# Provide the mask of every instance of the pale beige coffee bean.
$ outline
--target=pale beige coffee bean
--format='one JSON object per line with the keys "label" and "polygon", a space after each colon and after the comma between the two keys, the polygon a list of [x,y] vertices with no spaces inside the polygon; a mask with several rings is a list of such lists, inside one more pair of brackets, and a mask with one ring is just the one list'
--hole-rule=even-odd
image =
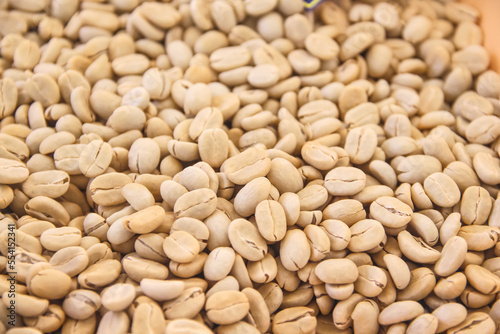
{"label": "pale beige coffee bean", "polygon": [[479,186],[480,182],[478,177],[470,165],[467,165],[467,163],[460,161],[456,161],[449,164],[443,171],[443,172],[451,177],[457,184],[462,192],[466,190],[469,186]]}
{"label": "pale beige coffee bean", "polygon": [[448,216],[443,223],[440,228],[439,235],[440,233],[440,240],[442,244],[444,244],[452,237],[457,235],[459,230],[460,230],[461,224],[461,217],[460,213],[456,212],[458,213],[453,213]]}
{"label": "pale beige coffee bean", "polygon": [[188,67],[189,63],[193,56],[192,50],[184,41],[180,40],[174,40],[167,43],[166,48],[167,54],[169,58],[173,65],[180,68],[184,70]]}
{"label": "pale beige coffee bean", "polygon": [[361,170],[357,168],[353,167],[337,167],[330,171],[325,177],[325,186],[329,192],[331,194],[335,196],[348,196],[353,195],[361,191],[365,187],[366,181],[366,174]]}
{"label": "pale beige coffee bean", "polygon": [[[351,238],[351,231],[348,225],[340,220],[330,219],[326,219],[321,222],[319,226],[325,231],[326,235],[330,241],[330,249],[334,251],[341,251],[347,248],[350,242]],[[309,229],[307,225],[305,229]]]}
{"label": "pale beige coffee bean", "polygon": [[102,288],[111,283],[117,279],[121,271],[122,267],[119,261],[112,259],[104,259],[90,266],[78,275],[78,283],[84,288],[97,290]]}
{"label": "pale beige coffee bean", "polygon": [[55,151],[53,155],[54,159],[54,164],[57,169],[65,171],[70,175],[77,175],[81,174],[79,167],[79,159],[81,152],[85,149],[86,145],[84,144],[74,144],[70,145],[65,145],[60,147]]}
{"label": "pale beige coffee bean", "polygon": [[210,90],[206,84],[201,83],[197,83],[190,86],[186,91],[183,104],[186,115],[190,116],[192,115],[196,115],[205,108],[210,106],[212,96]]}
{"label": "pale beige coffee bean", "polygon": [[387,163],[383,161],[379,160],[375,160],[369,163],[369,169],[372,175],[383,184],[388,186],[393,189],[397,189],[397,177],[396,173],[392,167]]}
{"label": "pale beige coffee bean", "polygon": [[45,154],[49,154],[54,152],[60,147],[65,145],[69,145],[75,143],[76,139],[74,135],[67,131],[62,131],[51,135],[50,135],[41,141],[39,148],[40,153]]}
{"label": "pale beige coffee bean", "polygon": [[40,242],[44,248],[53,251],[57,251],[64,248],[79,245],[82,237],[82,234],[80,230],[74,227],[65,226],[47,230],[43,232],[40,236]]}
{"label": "pale beige coffee bean", "polygon": [[267,178],[263,177],[259,177],[254,179],[249,182],[238,192],[234,198],[234,207],[237,213],[243,217],[248,217],[253,214],[254,214],[257,206],[260,202],[268,198],[271,190],[271,184]]}
{"label": "pale beige coffee bean", "polygon": [[101,306],[101,299],[99,295],[95,292],[88,290],[78,289],[70,292],[65,298],[63,302],[62,307],[67,316],[77,320],[83,320],[88,318],[94,314]]}
{"label": "pale beige coffee bean", "polygon": [[3,117],[9,116],[13,113],[16,108],[17,101],[18,97],[18,92],[13,80],[10,78],[3,78],[0,90],[1,94],[1,104],[2,106],[0,115]]}
{"label": "pale beige coffee bean", "polygon": [[128,155],[128,165],[131,171],[134,172],[143,174],[153,172],[158,166],[160,161],[161,153],[160,148],[156,142],[152,139],[148,138],[139,138],[134,142],[130,148]]}
{"label": "pale beige coffee bean", "polygon": [[130,253],[122,258],[122,266],[126,274],[134,281],[139,282],[145,278],[166,279],[169,273],[169,271],[166,266],[151,260],[141,258],[135,253]]}
{"label": "pale beige coffee bean", "polygon": [[185,284],[183,281],[177,280],[163,280],[151,279],[147,278],[140,281],[141,289],[145,295],[155,300],[160,302],[174,299],[181,295],[182,291],[184,290]]}
{"label": "pale beige coffee bean", "polygon": [[394,228],[399,228],[404,226],[409,223],[412,218],[412,209],[407,205],[401,201],[393,197],[385,196],[379,198],[373,202],[370,206],[370,217],[379,221],[383,225],[387,227]]}
{"label": "pale beige coffee bean", "polygon": [[401,290],[407,287],[410,282],[411,275],[410,270],[407,264],[404,260],[397,256],[393,254],[386,254],[383,258],[385,264],[386,264],[389,274],[390,274],[396,288]]}
{"label": "pale beige coffee bean", "polygon": [[53,254],[49,261],[53,268],[67,274],[71,277],[75,276],[81,272],[86,269],[86,268],[89,263],[89,257],[85,249],[81,247],[77,246],[69,246],[71,247],[66,247],[59,250]]}
{"label": "pale beige coffee bean", "polygon": [[124,203],[125,199],[122,194],[121,189],[123,186],[129,183],[132,183],[132,180],[127,176],[121,173],[109,173],[100,175],[93,179],[93,180],[89,185],[90,194],[93,201],[98,204],[103,205],[114,205]]}
{"label": "pale beige coffee bean", "polygon": [[17,68],[25,70],[33,69],[39,61],[41,56],[41,52],[39,47],[37,43],[27,39],[23,39],[18,45],[15,50],[13,57],[13,65]]}
{"label": "pale beige coffee bean", "polygon": [[171,180],[167,180],[161,183],[160,189],[160,193],[163,200],[169,205],[173,207],[178,199],[183,195],[189,192],[186,188],[177,182]]}
{"label": "pale beige coffee bean", "polygon": [[132,214],[123,218],[122,223],[125,228],[129,231],[134,233],[143,234],[149,233],[153,231],[160,226],[163,221],[164,217],[165,211],[162,207],[153,205]]}
{"label": "pale beige coffee bean", "polygon": [[48,107],[59,102],[60,97],[60,93],[59,88],[56,81],[50,75],[42,73],[37,73],[32,76],[26,83],[25,90],[30,95],[32,99],[41,103],[43,107]]}
{"label": "pale beige coffee bean", "polygon": [[134,311],[134,314],[132,318],[131,333],[142,333],[146,332],[159,333],[164,330],[165,326],[164,322],[164,318],[161,307],[155,303],[140,303]]}
{"label": "pale beige coffee bean", "polygon": [[389,305],[386,309],[382,310],[379,316],[379,323],[382,325],[389,325],[394,324],[405,321],[411,320],[415,318],[424,313],[424,309],[418,302],[412,301],[399,301]]}
{"label": "pale beige coffee bean", "polygon": [[297,193],[299,197],[301,205],[300,208],[303,211],[307,211],[314,210],[322,206],[327,202],[328,198],[328,192],[325,187],[319,184],[312,184],[314,185],[309,185]]}
{"label": "pale beige coffee bean", "polygon": [[280,259],[282,264],[284,268],[290,271],[297,271],[302,268],[308,263],[310,256],[311,252],[310,247],[308,243],[306,234],[300,230],[289,230],[280,244]]}
{"label": "pale beige coffee bean", "polygon": [[237,68],[243,66],[247,65],[251,59],[251,55],[249,51],[245,48],[240,46],[232,46],[218,49],[211,53],[210,58],[210,65],[215,71],[221,72]]}
{"label": "pale beige coffee bean", "polygon": [[260,233],[267,241],[274,242],[282,240],[285,237],[287,224],[285,211],[279,202],[272,200],[263,200],[256,206],[255,213],[255,218],[258,229]]}
{"label": "pale beige coffee bean", "polygon": [[496,275],[487,269],[477,265],[469,264],[465,269],[465,274],[469,283],[477,290],[482,293],[487,294],[494,294],[496,290],[500,289],[500,278]]}
{"label": "pale beige coffee bean", "polygon": [[462,217],[463,223],[474,225],[474,224],[481,225],[486,221],[491,210],[492,202],[489,194],[484,188],[476,186],[471,186],[464,191],[462,198],[460,210]]}
{"label": "pale beige coffee bean", "polygon": [[82,152],[79,161],[79,167],[83,174],[88,177],[94,177],[99,175],[103,173],[107,168],[110,164],[112,159],[112,149],[110,145],[100,140],[94,140],[89,143]]}
{"label": "pale beige coffee bean", "polygon": [[69,214],[63,206],[58,202],[48,197],[44,196],[37,196],[28,200],[24,205],[24,210],[29,214],[34,217],[44,220],[48,221],[59,227],[68,225],[70,218]]}
{"label": "pale beige coffee bean", "polygon": [[367,60],[368,70],[371,76],[378,78],[384,76],[390,68],[390,62],[392,58],[392,52],[391,48],[386,45],[382,44],[375,44],[370,47],[367,53],[366,60]]}
{"label": "pale beige coffee bean", "polygon": [[473,75],[479,74],[486,70],[489,64],[490,59],[488,54],[486,50],[483,46],[479,45],[470,45],[462,50],[455,52],[452,56],[452,60],[453,64],[460,64],[466,66],[470,70]]}
{"label": "pale beige coffee bean", "polygon": [[111,63],[112,68],[114,73],[120,76],[133,75],[139,75],[145,72],[149,67],[149,62],[148,58],[144,55],[140,54],[128,54],[130,55],[125,55],[115,58]]}
{"label": "pale beige coffee bean", "polygon": [[472,225],[468,226],[463,226],[459,229],[458,236],[466,240],[468,247],[468,251],[483,251],[487,249],[492,248],[498,240],[498,233],[500,232],[497,227],[493,227],[482,225]]}
{"label": "pale beige coffee bean", "polygon": [[[0,133],[0,148],[2,149],[0,158],[24,161],[29,157],[29,149],[23,140],[19,139],[14,136],[4,133]],[[57,136],[51,135],[48,137],[55,138],[61,136],[69,141],[72,141],[72,135],[67,132],[63,132]],[[42,142],[46,140],[48,138],[44,138]],[[53,143],[53,139],[49,141]],[[48,150],[50,151],[50,147]]]}
{"label": "pale beige coffee bean", "polygon": [[337,118],[339,114],[337,106],[329,100],[321,99],[310,101],[302,105],[299,109],[297,115],[299,121],[303,124],[313,123],[316,121],[321,120],[327,117]]}
{"label": "pale beige coffee bean", "polygon": [[380,295],[384,289],[387,284],[388,277],[384,271],[380,268],[375,266],[367,265],[362,265],[358,267],[359,275],[357,279],[354,283],[354,289],[359,293],[367,297],[374,297]]}
{"label": "pale beige coffee bean", "polygon": [[175,203],[174,208],[174,212],[177,217],[190,217],[202,220],[212,214],[216,208],[217,204],[217,199],[216,195],[212,190],[205,188],[201,189],[197,189],[182,195],[178,199]]}
{"label": "pale beige coffee bean", "polygon": [[419,316],[412,321],[407,328],[407,333],[435,333],[437,329],[438,325],[438,319],[434,315],[430,314],[424,314]]}
{"label": "pale beige coffee bean", "polygon": [[43,171],[33,173],[23,182],[22,187],[23,192],[29,197],[42,196],[46,196],[52,198],[57,198],[65,194],[69,187],[69,176],[65,171],[51,170]]}
{"label": "pale beige coffee bean", "polygon": [[106,125],[110,127],[121,134],[130,130],[142,130],[144,126],[146,121],[146,117],[143,111],[139,108],[131,105],[117,107],[108,119]]}
{"label": "pale beige coffee bean", "polygon": [[146,186],[139,183],[130,183],[122,187],[122,193],[127,202],[136,210],[139,211],[153,206],[155,202],[155,199],[153,195]]}
{"label": "pale beige coffee bean", "polygon": [[300,200],[297,194],[291,192],[287,192],[280,195],[279,202],[282,206],[285,211],[285,215],[287,220],[287,225],[289,226],[294,225],[297,221],[300,215]]}
{"label": "pale beige coffee bean", "polygon": [[212,281],[219,281],[227,276],[230,272],[232,268],[235,258],[235,252],[232,248],[228,247],[219,247],[214,249],[210,252],[204,265],[204,275],[205,279]]}
{"label": "pale beige coffee bean", "polygon": [[213,322],[221,325],[234,323],[240,320],[247,315],[250,306],[247,297],[242,292],[236,291],[220,291],[207,298],[205,309],[207,313],[207,317]]}
{"label": "pale beige coffee bean", "polygon": [[485,306],[489,304],[493,301],[493,295],[489,295],[483,294],[471,287],[466,287],[465,289],[460,296],[461,301],[465,304],[464,305],[470,308],[479,308]]}
{"label": "pale beige coffee bean", "polygon": [[[24,232],[18,230],[14,232],[15,234],[15,242],[16,246],[36,254],[42,254],[42,247],[40,241],[36,238],[27,234]],[[3,242],[0,248],[1,251],[4,256],[8,256],[8,242],[12,242],[12,228],[5,228],[0,235]]]}
{"label": "pale beige coffee bean", "polygon": [[498,85],[499,83],[498,78],[498,74],[493,71],[489,70],[479,75],[476,84],[476,90],[478,94],[484,97],[488,97],[497,98],[498,96]]}
{"label": "pale beige coffee bean", "polygon": [[97,333],[102,334],[112,333],[114,331],[123,331],[123,332],[128,330],[130,325],[130,320],[126,312],[122,311],[123,312],[106,312],[102,318],[97,329]]}
{"label": "pale beige coffee bean", "polygon": [[252,0],[245,3],[245,11],[248,15],[253,16],[259,16],[264,14],[270,11],[275,7],[276,7],[278,1],[276,0],[270,1],[268,2],[260,0]]}
{"label": "pale beige coffee bean", "polygon": [[331,170],[336,164],[338,160],[338,156],[336,152],[330,148],[326,146],[312,142],[306,142],[302,147],[301,151],[302,157],[305,161],[314,167],[320,170]]}
{"label": "pale beige coffee bean", "polygon": [[126,229],[124,224],[123,223],[124,217],[120,217],[115,221],[112,224],[109,228],[106,234],[107,240],[111,243],[117,245],[122,244],[130,240],[136,234]]}
{"label": "pale beige coffee bean", "polygon": [[338,54],[340,50],[338,45],[336,41],[329,37],[325,35],[318,33],[311,33],[306,37],[305,42],[305,46],[308,51],[315,56],[322,60],[329,60],[335,58]]}
{"label": "pale beige coffee bean", "polygon": [[378,221],[373,219],[364,219],[359,221],[350,227],[351,235],[348,247],[351,251],[356,252],[363,252],[368,251],[374,248],[378,245],[383,242],[385,235],[384,228],[382,224]]}
{"label": "pale beige coffee bean", "polygon": [[55,227],[52,223],[45,221],[41,221],[37,219],[33,221],[27,222],[18,228],[18,231],[21,231],[27,234],[35,237],[39,237],[44,231],[51,228],[55,228]]}
{"label": "pale beige coffee bean", "polygon": [[426,178],[423,185],[426,193],[433,202],[437,205],[443,207],[451,207],[459,202],[461,196],[460,191],[458,187],[454,181],[447,175],[443,173],[434,173]]}
{"label": "pale beige coffee bean", "polygon": [[229,153],[228,138],[227,133],[220,129],[205,129],[198,138],[198,147],[201,160],[208,163],[211,167],[215,168],[220,167],[227,158]]}
{"label": "pale beige coffee bean", "polygon": [[193,218],[183,217],[184,218],[179,218],[175,220],[170,229],[170,233],[178,231],[184,231],[189,233],[194,236],[197,240],[202,251],[207,245],[207,241],[210,235],[209,228],[201,221]]}
{"label": "pale beige coffee bean", "polygon": [[404,39],[414,44],[416,44],[426,39],[431,31],[432,27],[432,21],[427,17],[422,15],[418,15],[411,18],[407,23],[403,31],[402,35]]}
{"label": "pale beige coffee bean", "polygon": [[353,163],[357,164],[361,164],[366,162],[371,159],[375,151],[377,141],[377,137],[376,133],[372,130],[368,128],[358,127],[360,128],[355,128],[349,131],[346,140],[345,147],[344,147],[350,158]]}
{"label": "pale beige coffee bean", "polygon": [[[189,333],[210,334],[214,334],[208,327],[201,323],[201,322],[189,319],[176,319],[169,322],[166,327],[165,332],[175,334]],[[220,332],[221,325],[219,329]]]}
{"label": "pale beige coffee bean", "polygon": [[440,258],[441,254],[439,251],[431,247],[424,242],[421,238],[413,236],[409,232],[405,230],[400,232],[397,237],[399,246],[403,254],[409,259],[418,263],[434,263]]}
{"label": "pale beige coffee bean", "polygon": [[11,293],[9,298],[9,292],[5,291],[2,296],[2,300],[5,306],[5,307],[9,307],[11,304],[16,303],[16,312],[20,315],[24,317],[36,317],[44,313],[48,310],[49,302],[47,299],[38,298],[33,296],[22,294],[15,294],[15,300]]}
{"label": "pale beige coffee bean", "polygon": [[244,151],[226,160],[221,167],[230,181],[236,184],[245,184],[258,177],[267,175],[271,167],[271,161],[268,157],[266,151],[261,148],[255,147],[250,147]]}
{"label": "pale beige coffee bean", "polygon": [[136,292],[134,286],[130,284],[122,283],[118,283],[107,287],[102,291],[101,296],[101,302],[103,306],[107,309],[111,311],[118,312],[124,310],[129,307],[132,303],[136,296]]}
{"label": "pale beige coffee bean", "polygon": [[277,158],[272,159],[271,163],[271,167],[269,172],[266,176],[273,186],[274,186],[283,194],[288,192],[295,193],[301,190],[304,186],[304,182],[300,173],[294,165],[289,161],[283,158]]}
{"label": "pale beige coffee bean", "polygon": [[[34,317],[30,318],[26,317],[24,320],[25,326],[26,324],[28,330],[35,328],[35,333],[43,332],[47,332],[54,331],[61,327],[64,321],[65,317],[64,312],[60,306],[56,304],[51,304],[46,312],[38,317]],[[18,328],[21,329],[21,333],[24,333],[23,328]]]}
{"label": "pale beige coffee bean", "polygon": [[412,219],[409,224],[409,228],[422,238],[424,242],[425,242],[431,246],[434,246],[438,242],[439,238],[439,231],[436,226],[436,223],[430,218],[420,213],[414,213]]}
{"label": "pale beige coffee bean", "polygon": [[495,158],[489,154],[485,152],[479,152],[474,155],[472,163],[477,175],[481,181],[487,184],[491,185],[496,184],[497,180],[500,180],[500,165],[499,160]]}
{"label": "pale beige coffee bean", "polygon": [[226,334],[239,332],[243,332],[243,331],[248,333],[257,334],[261,332],[254,326],[248,323],[243,321],[240,321],[233,324],[227,325],[222,325],[217,328],[219,333],[222,334]]}
{"label": "pale beige coffee bean", "polygon": [[321,281],[330,284],[345,284],[354,283],[358,279],[359,273],[358,269],[355,264],[355,263],[348,259],[330,259],[321,261],[315,269],[315,273]]}
{"label": "pale beige coffee bean", "polygon": [[306,333],[314,332],[317,324],[317,319],[313,315],[314,311],[310,308],[306,307],[290,307],[292,308],[287,308],[277,313],[274,317],[272,327],[273,333],[279,334],[283,334],[287,333],[300,331]]}
{"label": "pale beige coffee bean", "polygon": [[258,330],[262,332],[268,329],[270,325],[270,313],[265,301],[264,297],[259,293],[259,291],[252,288],[246,288],[241,291],[247,298],[249,302],[250,306],[249,313],[248,315],[253,321]]}
{"label": "pale beige coffee bean", "polygon": [[267,253],[268,249],[265,239],[260,234],[255,226],[245,219],[240,218],[234,220],[229,224],[228,231],[228,237],[232,247],[241,256],[250,261],[258,261],[264,258]]}
{"label": "pale beige coffee bean", "polygon": [[288,54],[287,58],[295,72],[301,75],[308,75],[316,73],[320,68],[321,64],[319,59],[313,56],[308,52],[304,50],[298,49],[300,50],[294,50]]}
{"label": "pale beige coffee bean", "polygon": [[59,299],[65,297],[71,289],[71,278],[67,275],[57,270],[56,269],[48,269],[43,269],[35,273],[33,276],[29,277],[28,283],[28,287],[33,294],[38,297],[48,299]]}
{"label": "pale beige coffee bean", "polygon": [[352,323],[351,315],[354,309],[357,304],[365,299],[365,297],[357,293],[354,293],[346,299],[339,302],[335,307],[333,311],[334,319],[334,325],[339,329],[346,329],[353,324]]}
{"label": "pale beige coffee bean", "polygon": [[184,290],[180,296],[172,300],[168,301],[163,304],[162,309],[167,320],[174,319],[188,318],[192,318],[196,316],[204,307],[206,298],[202,288],[198,287],[189,287]]}
{"label": "pale beige coffee bean", "polygon": [[492,318],[488,314],[481,312],[473,312],[468,314],[465,320],[460,324],[456,326],[449,329],[448,332],[452,333],[455,332],[461,332],[465,333],[469,332],[471,333],[475,331],[483,333],[494,333],[495,329],[495,324]]}
{"label": "pale beige coffee bean", "polygon": [[353,199],[343,199],[345,200],[340,200],[328,205],[323,211],[323,217],[325,220],[332,219],[339,220],[350,226],[362,219],[366,218],[366,213],[361,202]]}
{"label": "pale beige coffee bean", "polygon": [[207,298],[208,298],[215,293],[221,291],[225,291],[229,290],[234,291],[238,291],[239,287],[239,284],[237,280],[232,276],[226,276],[226,277],[216,283],[208,290],[206,294]]}
{"label": "pale beige coffee bean", "polygon": [[432,313],[438,320],[438,326],[436,330],[438,332],[442,332],[452,327],[456,326],[466,319],[467,313],[466,309],[463,305],[456,303],[447,303],[449,304],[444,304],[434,310]]}
{"label": "pale beige coffee bean", "polygon": [[264,65],[259,65],[251,69],[248,75],[247,79],[250,84],[255,87],[260,88],[266,88],[272,86],[278,82],[280,77],[279,76],[279,69],[275,65],[269,64],[262,64]]}
{"label": "pale beige coffee bean", "polygon": [[444,277],[452,274],[458,270],[463,263],[465,259],[467,251],[467,243],[462,237],[455,236],[448,239],[441,252],[441,256],[437,262],[434,268],[435,272],[439,275]]}
{"label": "pale beige coffee bean", "polygon": [[187,232],[183,231],[176,231],[169,236],[165,239],[163,245],[163,249],[166,255],[171,259],[177,262],[182,263],[186,263],[191,262],[200,250],[198,242],[195,237]]}
{"label": "pale beige coffee bean", "polygon": [[303,47],[305,40],[310,33],[312,33],[313,28],[311,23],[307,20],[305,16],[301,14],[295,14],[288,17],[284,22],[285,36],[293,42],[298,47]]}
{"label": "pale beige coffee bean", "polygon": [[353,321],[353,327],[354,331],[359,332],[377,332],[379,327],[378,320],[379,312],[379,308],[374,301],[368,299],[357,304],[353,311],[351,316]]}
{"label": "pale beige coffee bean", "polygon": [[350,109],[345,113],[344,118],[346,125],[353,128],[362,127],[365,125],[376,124],[380,122],[380,119],[378,109],[376,105],[372,103],[363,103]]}
{"label": "pale beige coffee bean", "polygon": [[164,263],[168,260],[163,250],[163,246],[164,236],[158,234],[152,233],[140,235],[135,241],[134,244],[135,251],[143,258],[156,261],[160,263]]}
{"label": "pale beige coffee bean", "polygon": [[494,141],[499,135],[499,130],[500,124],[495,116],[489,115],[487,116],[481,116],[475,119],[469,123],[465,131],[465,135],[468,141],[473,143],[484,144],[488,144]]}
{"label": "pale beige coffee bean", "polygon": [[219,31],[215,30],[211,30],[206,32],[199,37],[196,41],[194,45],[194,51],[197,53],[203,53],[209,55],[214,51],[220,48],[228,46],[228,40],[227,36],[223,33]]}
{"label": "pale beige coffee bean", "polygon": [[374,44],[375,40],[374,35],[368,32],[360,31],[361,32],[356,32],[349,36],[340,47],[340,55],[342,60],[347,60],[351,58],[355,57],[367,49]]}

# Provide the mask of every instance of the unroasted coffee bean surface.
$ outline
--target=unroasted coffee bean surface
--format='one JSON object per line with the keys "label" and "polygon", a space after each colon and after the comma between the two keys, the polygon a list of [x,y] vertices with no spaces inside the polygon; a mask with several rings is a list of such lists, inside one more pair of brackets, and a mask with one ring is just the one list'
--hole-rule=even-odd
{"label": "unroasted coffee bean surface", "polygon": [[[482,44],[485,33],[479,28],[480,14],[475,8],[452,0],[325,0],[312,11],[306,11],[302,0],[183,0],[161,1],[117,0],[0,0],[0,333],[102,334],[369,333],[497,333],[500,322],[500,155],[500,75],[489,69],[490,57]],[[9,316],[9,305],[16,306],[14,322]]]}

